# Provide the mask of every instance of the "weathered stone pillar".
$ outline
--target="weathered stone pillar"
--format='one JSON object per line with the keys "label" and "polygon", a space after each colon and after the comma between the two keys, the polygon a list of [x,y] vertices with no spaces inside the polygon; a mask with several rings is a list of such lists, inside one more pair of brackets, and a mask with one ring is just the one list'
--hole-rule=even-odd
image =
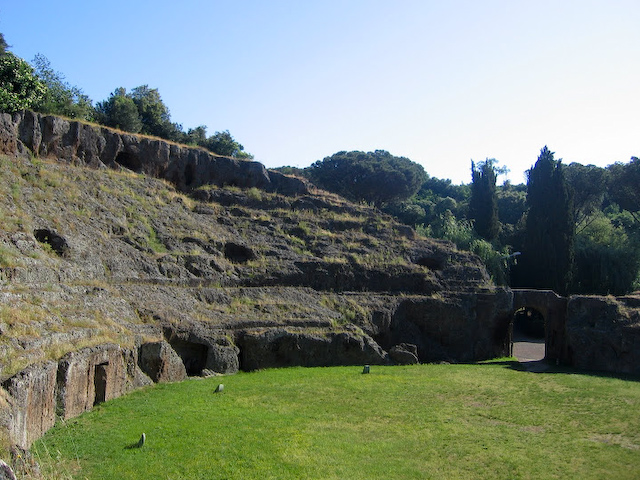
{"label": "weathered stone pillar", "polygon": [[55,392],[57,365],[54,361],[31,366],[5,381],[2,386],[5,391],[3,395],[6,404],[2,407],[3,416],[2,420],[8,431],[10,441],[25,449],[30,448],[31,444],[40,437],[55,424],[56,416],[56,405]]}

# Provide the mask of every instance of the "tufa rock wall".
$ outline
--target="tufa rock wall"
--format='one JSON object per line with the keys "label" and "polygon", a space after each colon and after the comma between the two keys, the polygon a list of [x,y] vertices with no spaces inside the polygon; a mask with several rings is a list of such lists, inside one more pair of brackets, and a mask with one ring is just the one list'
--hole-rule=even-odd
{"label": "tufa rock wall", "polygon": [[58,414],[63,419],[71,418],[91,409],[95,405],[127,393],[140,385],[140,377],[136,371],[136,359],[133,351],[125,349],[113,344],[108,344],[97,347],[87,348],[67,354],[58,361],[56,393]]}
{"label": "tufa rock wall", "polygon": [[48,362],[32,365],[3,382],[0,397],[3,399],[0,418],[11,443],[26,449],[54,425],[57,418],[66,419],[72,418],[92,409],[94,405],[110,399],[118,397],[144,385],[152,383],[150,379],[140,371],[136,363],[135,351],[112,344],[105,344],[99,346],[82,349],[66,355],[57,362]]}
{"label": "tufa rock wall", "polygon": [[142,371],[152,379],[155,383],[181,381],[187,378],[187,373],[186,368],[180,357],[171,347],[167,342],[163,341],[144,343],[139,350],[139,364]]}
{"label": "tufa rock wall", "polygon": [[243,370],[255,370],[263,368],[269,368],[299,366],[309,367],[343,365],[382,364],[388,363],[388,354],[369,336],[356,331],[344,332],[321,332],[314,333],[281,328],[271,328],[243,332],[239,340],[241,352],[241,363]]}
{"label": "tufa rock wall", "polygon": [[513,290],[513,312],[525,307],[537,310],[545,319],[545,361],[566,365],[582,370],[597,371],[624,374],[640,375],[640,297],[636,296],[613,297],[609,296],[581,296],[561,297],[551,290]]}
{"label": "tufa rock wall", "polygon": [[574,296],[569,298],[567,309],[563,363],[581,369],[640,375],[640,297],[635,296],[619,297],[587,296]]}
{"label": "tufa rock wall", "polygon": [[2,385],[5,404],[2,410],[2,419],[10,440],[14,444],[27,448],[55,424],[56,416],[56,390],[57,364],[53,362],[47,362],[40,365],[33,365],[7,380]]}
{"label": "tufa rock wall", "polygon": [[372,302],[357,322],[330,329],[323,327],[324,323],[312,318],[303,323],[277,325],[272,322],[239,322],[224,327],[195,322],[142,327],[148,336],[162,336],[164,340],[143,343],[131,348],[105,344],[68,353],[57,362],[46,362],[34,365],[4,381],[0,390],[2,420],[12,443],[26,449],[53,426],[57,418],[68,419],[92,409],[94,405],[120,396],[152,382],[180,381],[189,376],[205,375],[210,373],[231,374],[240,370],[253,370],[276,367],[415,363],[419,361],[472,361],[507,355],[509,323],[510,291],[499,288],[496,292],[452,294],[439,299],[416,296],[390,302],[389,297],[379,300],[368,294],[348,295],[350,301]]}
{"label": "tufa rock wall", "polygon": [[377,337],[380,344],[387,349],[399,344],[416,344],[418,359],[422,362],[448,361],[455,362],[475,361],[508,355],[510,345],[508,333],[512,315],[512,295],[510,290],[502,288],[489,291],[470,293],[449,293],[434,297],[418,296],[406,298],[400,302],[396,311],[392,314],[388,330],[381,332]]}
{"label": "tufa rock wall", "polygon": [[129,134],[108,128],[27,111],[12,115],[0,113],[0,154],[32,153],[37,156],[55,158],[61,161],[98,168],[102,167],[123,168],[170,181],[183,191],[188,191],[204,185],[233,185],[245,188],[255,187],[266,191],[292,195],[308,193],[308,187],[302,180],[268,170],[260,163],[215,155],[205,150],[176,144],[156,138]]}

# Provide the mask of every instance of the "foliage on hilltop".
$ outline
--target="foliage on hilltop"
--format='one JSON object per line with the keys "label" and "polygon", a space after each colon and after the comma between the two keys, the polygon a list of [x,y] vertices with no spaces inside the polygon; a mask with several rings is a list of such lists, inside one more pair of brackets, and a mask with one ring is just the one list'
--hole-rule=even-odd
{"label": "foliage on hilltop", "polygon": [[[460,249],[471,251],[479,255],[496,283],[518,287],[530,287],[554,289],[564,293],[624,295],[640,287],[640,197],[637,187],[640,182],[640,160],[634,156],[629,163],[616,163],[604,168],[576,163],[566,165],[553,158],[553,153],[546,146],[542,150],[537,162],[528,172],[528,184],[514,185],[507,181],[497,186],[497,178],[507,171],[494,158],[472,164],[471,184],[460,185],[424,174],[422,184],[395,185],[403,180],[400,172],[388,173],[396,166],[389,164],[381,169],[374,154],[392,155],[387,152],[339,152],[305,169],[284,167],[280,171],[309,178],[323,188],[357,200],[371,202],[425,236],[450,240]],[[380,190],[388,190],[386,200],[381,202]],[[365,177],[366,172],[377,172],[381,174]],[[394,197],[389,196],[395,192],[404,192]]]}
{"label": "foliage on hilltop", "polygon": [[[369,202],[425,235],[452,241],[461,249],[473,251],[482,258],[496,282],[516,286],[533,286],[571,293],[623,294],[639,288],[640,253],[640,161],[636,156],[628,163],[614,163],[605,168],[575,163],[564,165],[552,158],[554,174],[538,176],[539,169],[531,168],[527,185],[497,184],[497,177],[506,170],[498,167],[495,158],[472,164],[471,184],[454,186],[451,181],[430,177],[420,165],[404,157],[397,157],[383,149],[372,152],[342,151],[317,161],[308,168],[281,167],[281,172],[307,177],[318,186],[352,200]],[[130,132],[151,135],[181,143],[199,146],[219,155],[240,158],[253,158],[227,130],[208,135],[205,124],[186,130],[173,120],[157,89],[142,85],[129,90],[119,87],[106,99],[95,104],[81,89],[68,83],[63,75],[53,69],[45,56],[37,55],[32,65],[9,52],[4,36],[0,33],[0,111],[12,113],[24,109],[95,122]],[[564,253],[554,259],[548,258],[546,272],[533,273],[538,260],[558,245],[563,245]],[[541,157],[551,153],[544,147]]]}
{"label": "foliage on hilltop", "polygon": [[0,111],[10,113],[28,109],[43,113],[62,116],[69,118],[94,122],[133,133],[141,133],[181,143],[200,146],[216,154],[250,160],[254,156],[243,150],[244,146],[235,140],[228,130],[217,132],[207,138],[206,131],[208,127],[201,125],[185,132],[181,124],[172,122],[169,109],[163,101],[158,89],[143,85],[133,88],[129,93],[124,87],[119,87],[106,99],[95,104],[80,88],[67,82],[63,74],[54,70],[46,57],[41,54],[36,55],[32,62],[33,66],[24,60],[7,51],[8,46],[0,32]]}
{"label": "foliage on hilltop", "polygon": [[373,152],[350,151],[342,151],[314,163],[307,170],[307,177],[319,187],[339,194],[353,201],[365,201],[381,207],[393,201],[400,201],[408,198],[415,194],[426,179],[426,174],[422,166],[404,157],[397,157],[384,150],[377,150]]}

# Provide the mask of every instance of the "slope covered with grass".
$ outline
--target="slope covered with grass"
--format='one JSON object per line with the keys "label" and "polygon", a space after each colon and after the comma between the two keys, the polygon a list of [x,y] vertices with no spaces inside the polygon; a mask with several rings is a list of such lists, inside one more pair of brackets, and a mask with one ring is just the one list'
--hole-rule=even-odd
{"label": "slope covered with grass", "polygon": [[[153,478],[182,479],[301,479],[410,479],[450,479],[637,478],[640,456],[640,382],[563,371],[541,374],[519,371],[515,362],[506,361],[480,365],[425,365],[405,367],[372,367],[371,374],[363,375],[360,367],[268,370],[173,384],[161,384],[106,403],[75,420],[60,424],[35,445],[34,453],[52,478],[125,479]],[[147,441],[142,448],[131,448],[145,431]],[[223,393],[213,393],[219,383],[224,383]]]}

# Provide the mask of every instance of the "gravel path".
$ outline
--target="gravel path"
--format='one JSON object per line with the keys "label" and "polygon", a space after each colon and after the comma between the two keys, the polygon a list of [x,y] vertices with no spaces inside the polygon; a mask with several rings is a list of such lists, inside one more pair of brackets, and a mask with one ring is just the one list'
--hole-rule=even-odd
{"label": "gravel path", "polygon": [[544,339],[536,339],[514,334],[513,355],[521,362],[541,361],[545,356],[545,344]]}

